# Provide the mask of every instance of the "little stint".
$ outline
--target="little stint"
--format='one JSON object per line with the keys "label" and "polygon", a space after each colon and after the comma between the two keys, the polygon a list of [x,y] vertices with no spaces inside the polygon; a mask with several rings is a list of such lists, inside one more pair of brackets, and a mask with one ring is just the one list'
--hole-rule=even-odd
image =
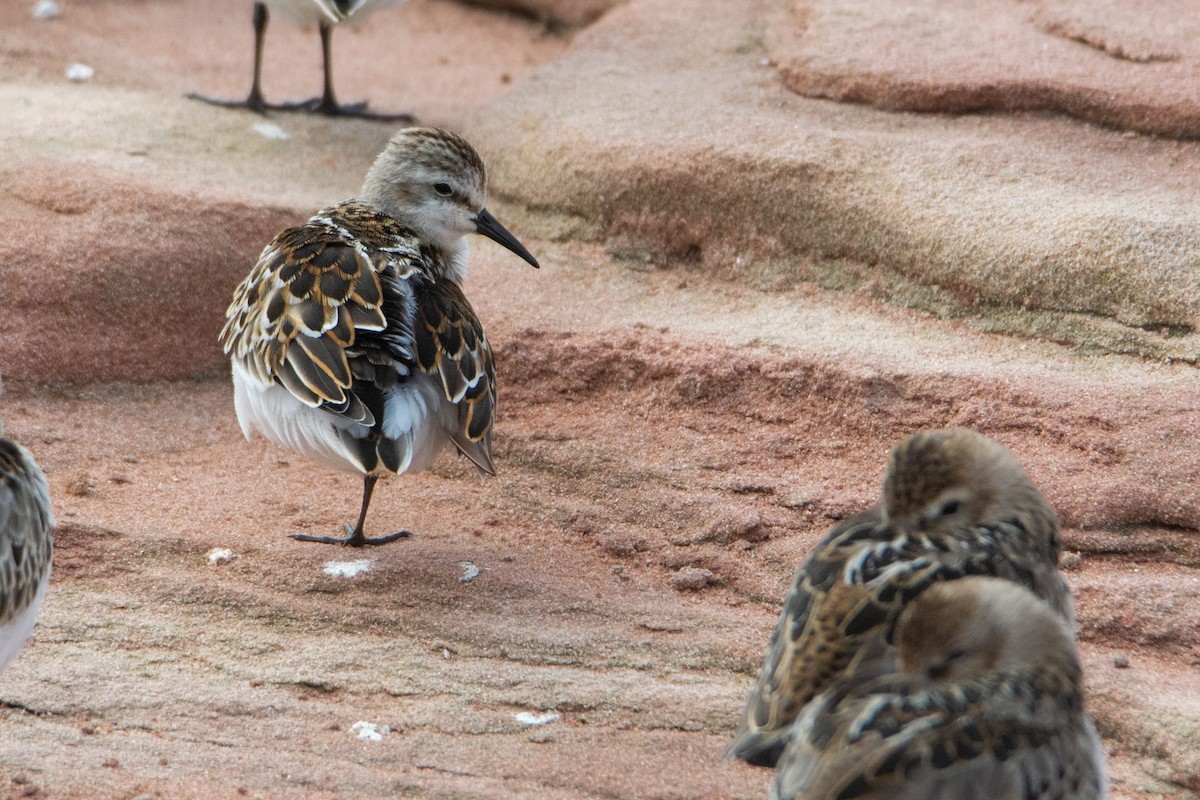
{"label": "little stint", "polygon": [[1048,602],[1067,622],[1073,622],[1073,601],[1057,566],[1061,545],[1055,514],[1009,450],[979,432],[958,428],[917,433],[899,444],[892,453],[879,503],[873,508],[847,520],[828,533],[797,572],[729,754],[753,764],[773,767],[790,734],[790,726],[806,703],[834,679],[895,656],[884,636],[906,602],[932,583],[974,575],[993,575],[1025,585]]}
{"label": "little stint", "polygon": [[932,585],[902,611],[894,631],[900,670],[876,675],[861,674],[833,684],[807,706],[795,724],[793,739],[782,755],[772,797],[776,800],[1025,800],[1029,798],[1100,800],[1106,793],[1104,758],[1097,733],[1085,713],[1081,670],[1070,628],[1063,617],[1030,591],[1010,581],[985,577],[971,577]]}
{"label": "little stint", "polygon": [[496,400],[496,379],[492,353],[479,321],[461,288],[468,267],[466,234],[477,233],[489,237],[537,268],[536,258],[485,209],[486,183],[484,165],[473,147],[453,132],[410,127],[395,134],[368,172],[360,197],[320,211],[303,225],[283,231],[264,249],[256,266],[235,291],[219,341],[231,358],[237,417],[247,438],[254,431],[321,464],[365,476],[359,519],[344,538],[293,535],[294,539],[351,545],[380,544],[408,535],[405,531],[369,540],[362,531],[372,493],[379,476],[426,469],[448,441],[485,473],[494,475],[491,436]]}

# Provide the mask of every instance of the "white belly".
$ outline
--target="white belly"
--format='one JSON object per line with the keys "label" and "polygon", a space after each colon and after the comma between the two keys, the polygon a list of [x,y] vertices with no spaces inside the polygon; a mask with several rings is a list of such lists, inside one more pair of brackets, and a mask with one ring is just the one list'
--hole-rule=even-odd
{"label": "white belly", "polygon": [[51,571],[48,567],[30,604],[7,623],[0,627],[0,671],[4,670],[8,664],[14,660],[33,631],[39,608],[45,595]]}
{"label": "white belly", "polygon": [[[255,431],[270,441],[334,469],[360,474],[366,472],[352,448],[347,447],[340,432],[346,430],[357,438],[367,437],[369,430],[366,426],[351,422],[335,414],[307,406],[278,384],[264,385],[244,371],[235,363],[232,370],[235,408],[242,431],[248,439]],[[457,421],[457,408],[446,399],[440,385],[427,375],[416,374],[385,399],[383,431],[388,438],[397,440],[403,458],[396,474],[428,469],[447,442]]]}
{"label": "white belly", "polygon": [[402,2],[404,0],[357,0],[348,6],[344,17],[332,0],[262,0],[270,11],[302,27],[313,27],[322,22],[333,25],[351,17],[357,20],[366,16],[369,12]]}

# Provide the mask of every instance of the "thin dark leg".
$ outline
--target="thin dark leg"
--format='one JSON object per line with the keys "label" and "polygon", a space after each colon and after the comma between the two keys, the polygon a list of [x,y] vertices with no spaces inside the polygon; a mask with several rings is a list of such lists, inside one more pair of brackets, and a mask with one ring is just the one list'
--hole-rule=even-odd
{"label": "thin dark leg", "polygon": [[337,103],[333,86],[331,48],[332,26],[322,21],[319,27],[323,58],[323,93],[321,98],[298,102],[289,102],[273,107],[282,110],[294,110],[318,113],[330,116],[343,116],[385,121],[412,122],[416,120],[411,114],[389,114],[367,111],[367,101],[343,105]]}
{"label": "thin dark leg", "polygon": [[269,11],[263,2],[254,2],[253,21],[255,33],[255,46],[253,79],[251,91],[245,100],[236,100],[212,97],[193,92],[186,94],[188,98],[224,107],[247,108],[264,115],[269,107],[265,101],[261,89],[261,80],[263,49],[265,34],[269,19]]}
{"label": "thin dark leg", "polygon": [[[331,27],[322,21],[319,28],[321,40],[323,59],[323,78],[324,82],[322,99],[316,110],[320,113],[331,115],[338,115],[341,110],[336,101],[333,87],[331,53]],[[365,110],[366,102],[360,104],[361,110]]]}
{"label": "thin dark leg", "polygon": [[255,2],[253,19],[255,32],[255,45],[254,68],[252,88],[246,102],[247,107],[260,113],[265,113],[267,106],[261,90],[261,80],[263,49],[266,29],[269,21],[269,12],[264,2]]}
{"label": "thin dark leg", "polygon": [[340,544],[352,547],[360,547],[366,545],[379,545],[392,542],[410,535],[408,531],[398,531],[387,536],[372,538],[368,538],[362,533],[368,509],[375,485],[378,480],[379,475],[364,475],[364,481],[362,502],[357,523],[353,528],[348,524],[344,525],[347,533],[345,538],[314,536],[303,534],[293,534],[289,537],[299,541],[333,544]]}
{"label": "thin dark leg", "polygon": [[341,106],[336,101],[333,87],[331,59],[331,46],[332,26],[322,21],[319,28],[322,43],[324,87],[322,97],[303,101],[290,101],[279,104],[270,104],[265,101],[261,88],[261,80],[263,47],[269,16],[266,6],[261,2],[255,2],[253,19],[255,30],[255,57],[253,83],[249,96],[244,100],[235,100],[211,97],[197,93],[187,93],[187,97],[223,107],[248,108],[262,114],[270,110],[319,113],[331,116],[345,116],[392,122],[412,123],[416,119],[410,114],[387,114],[368,111],[366,101]]}

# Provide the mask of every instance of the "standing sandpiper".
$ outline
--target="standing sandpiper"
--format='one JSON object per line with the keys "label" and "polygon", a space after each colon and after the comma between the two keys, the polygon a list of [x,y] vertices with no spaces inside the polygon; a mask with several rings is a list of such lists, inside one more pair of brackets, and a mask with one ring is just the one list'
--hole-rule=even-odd
{"label": "standing sandpiper", "polygon": [[856,670],[873,668],[872,662],[895,658],[884,637],[906,602],[933,583],[975,575],[997,576],[1024,585],[1049,603],[1069,624],[1073,624],[1073,600],[1057,565],[1062,544],[1054,512],[1007,448],[976,431],[958,428],[917,433],[897,445],[891,456],[880,500],[875,507],[838,525],[822,540],[797,572],[729,754],[753,764],[773,767],[791,735],[791,725],[804,706],[831,681]]}
{"label": "standing sandpiper", "polygon": [[51,530],[54,524],[47,481],[26,448],[0,436],[0,670],[4,669],[17,655],[33,630],[35,621],[49,581],[52,551]]}
{"label": "standing sandpiper", "polygon": [[493,357],[479,320],[460,288],[468,269],[466,233],[481,233],[537,267],[537,259],[485,209],[486,180],[483,162],[469,143],[451,131],[411,127],[396,134],[368,171],[360,197],[322,210],[303,225],[283,231],[263,251],[256,266],[235,291],[219,341],[231,358],[237,416],[247,438],[253,431],[324,465],[365,476],[360,514],[345,538],[292,535],[293,539],[349,545],[382,544],[408,535],[404,530],[381,538],[365,538],[363,528],[374,485],[381,475],[427,469],[448,441],[485,473],[495,474],[490,443],[497,392]]}
{"label": "standing sandpiper", "polygon": [[[268,110],[303,111],[333,116],[349,116],[396,122],[413,122],[411,114],[382,114],[368,111],[366,101],[341,106],[336,100],[333,87],[331,59],[331,39],[333,26],[355,17],[361,18],[369,12],[401,3],[405,0],[260,0],[254,3],[253,18],[255,41],[253,81],[250,93],[245,100],[217,98],[189,92],[188,97],[221,106],[248,108],[261,114]],[[262,57],[265,34],[270,15],[269,8],[302,28],[318,27],[322,43],[324,83],[322,97],[305,101],[268,104],[265,100],[261,88]]]}
{"label": "standing sandpiper", "polygon": [[1085,712],[1081,670],[1070,627],[1062,617],[1030,591],[1009,581],[986,577],[969,577],[933,585],[903,609],[894,630],[899,669],[875,675],[861,674],[833,684],[809,703],[795,724],[792,741],[782,755],[771,797],[775,800],[832,800],[851,797],[860,800],[1020,800],[1024,798],[1059,798],[1063,800],[1102,800],[1107,792],[1102,743]]}

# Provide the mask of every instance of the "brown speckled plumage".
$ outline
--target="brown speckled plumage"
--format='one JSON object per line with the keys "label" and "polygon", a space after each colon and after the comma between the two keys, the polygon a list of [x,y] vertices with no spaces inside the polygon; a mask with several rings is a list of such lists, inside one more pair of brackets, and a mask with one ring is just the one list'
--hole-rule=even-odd
{"label": "brown speckled plumage", "polygon": [[1105,771],[1098,737],[1084,711],[1081,672],[1070,628],[1062,616],[1026,589],[1009,581],[983,576],[934,584],[905,607],[895,627],[898,669],[856,674],[831,684],[805,708],[794,727],[794,736],[781,757],[772,798],[786,800],[1097,800],[1105,795]]}
{"label": "brown speckled plumage", "polygon": [[729,753],[756,765],[773,766],[790,737],[790,727],[805,705],[834,679],[858,670],[870,670],[894,657],[885,637],[906,602],[934,583],[974,575],[997,576],[1024,585],[1049,602],[1065,620],[1073,620],[1073,602],[1056,564],[1061,546],[1055,515],[1009,451],[995,441],[968,429],[952,429],[919,433],[902,442],[893,450],[880,501],[875,507],[842,523],[828,533],[797,572]]}
{"label": "brown speckled plumage", "polygon": [[[445,276],[450,267],[438,261],[447,257],[392,219],[355,200],[316,213],[304,226],[284,231],[264,250],[254,270],[236,290],[220,340],[227,353],[261,382],[279,382],[304,403],[373,427],[381,416],[377,394],[417,370],[438,377],[448,401],[458,405],[460,424],[452,439],[485,472],[494,474],[490,441],[496,394],[493,357],[479,321],[461,289]],[[359,439],[346,435],[359,453],[361,471],[399,470],[400,457],[386,437]]]}
{"label": "brown speckled plumage", "polygon": [[235,291],[219,341],[232,360],[238,416],[247,435],[254,430],[323,464],[364,474],[364,496],[359,520],[345,544],[379,543],[362,536],[362,524],[377,475],[426,468],[447,440],[485,472],[494,474],[491,439],[496,401],[496,376],[492,353],[479,320],[461,288],[467,270],[466,233],[484,233],[537,267],[536,259],[485,210],[486,181],[482,159],[464,139],[448,131],[410,127],[395,135],[369,171],[360,197],[320,211],[301,226],[283,231],[264,249],[254,269]]}
{"label": "brown speckled plumage", "polygon": [[14,657],[32,629],[34,615],[50,571],[52,551],[51,530],[54,524],[46,479],[26,449],[0,436],[0,670]]}

